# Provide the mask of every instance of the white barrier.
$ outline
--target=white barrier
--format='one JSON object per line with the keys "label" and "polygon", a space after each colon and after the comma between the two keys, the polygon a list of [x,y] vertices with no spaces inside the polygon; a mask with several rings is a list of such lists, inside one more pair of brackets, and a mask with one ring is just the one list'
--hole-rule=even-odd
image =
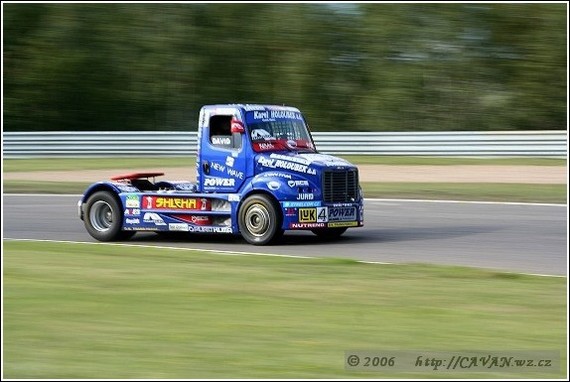
{"label": "white barrier", "polygon": [[[364,155],[457,156],[512,156],[567,157],[567,131],[551,131],[476,132],[313,132],[314,140],[320,152],[341,155],[357,154]],[[3,158],[54,157],[177,156],[195,155],[197,145],[197,132],[162,132],[3,132]]]}

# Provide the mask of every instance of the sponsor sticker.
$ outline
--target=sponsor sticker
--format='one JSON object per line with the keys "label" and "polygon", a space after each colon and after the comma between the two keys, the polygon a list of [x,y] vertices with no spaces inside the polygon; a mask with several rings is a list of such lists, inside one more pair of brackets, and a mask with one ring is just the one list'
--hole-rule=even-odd
{"label": "sponsor sticker", "polygon": [[261,110],[265,110],[265,107],[260,105],[255,104],[249,105],[251,104],[247,104],[243,106],[246,111]]}
{"label": "sponsor sticker", "polygon": [[289,226],[289,228],[294,229],[302,229],[311,228],[309,229],[316,228],[323,228],[325,227],[325,223],[291,223]]}
{"label": "sponsor sticker", "polygon": [[214,136],[211,138],[211,142],[215,145],[231,145],[231,137],[227,136]]}
{"label": "sponsor sticker", "polygon": [[358,226],[358,222],[354,221],[350,221],[352,222],[334,222],[328,223],[328,227],[332,228],[341,227],[351,227]]}
{"label": "sponsor sticker", "polygon": [[229,194],[228,197],[228,201],[233,202],[239,202],[240,200],[240,195],[238,194]]}
{"label": "sponsor sticker", "polygon": [[337,221],[352,221],[356,219],[356,207],[330,207],[328,214],[330,222]]}
{"label": "sponsor sticker", "polygon": [[124,216],[139,216],[141,212],[140,209],[136,208],[132,208],[132,209],[127,208],[124,212]]}
{"label": "sponsor sticker", "polygon": [[193,224],[200,225],[207,225],[211,224],[211,220],[210,216],[199,216],[193,215],[195,216],[191,216],[191,221]]}
{"label": "sponsor sticker", "polygon": [[207,208],[207,200],[203,198],[201,199],[192,198],[174,197],[150,196],[146,196],[144,199],[144,206],[146,209],[169,210],[201,210]]}
{"label": "sponsor sticker", "polygon": [[187,182],[183,182],[185,183],[180,182],[175,184],[175,188],[179,190],[185,190],[192,191],[195,189],[195,185],[193,183]]}
{"label": "sponsor sticker", "polygon": [[272,153],[269,157],[275,159],[283,160],[285,161],[289,161],[305,165],[307,165],[311,164],[311,161],[309,161],[299,156],[290,156],[276,153]]}
{"label": "sponsor sticker", "polygon": [[352,203],[335,203],[329,206],[332,207],[351,207],[355,205]]}
{"label": "sponsor sticker", "polygon": [[140,224],[140,219],[136,218],[127,218],[126,220],[125,218],[125,223],[128,224]]}
{"label": "sponsor sticker", "polygon": [[126,198],[126,207],[129,208],[140,208],[140,199],[138,195],[127,195]]}
{"label": "sponsor sticker", "polygon": [[244,173],[240,171],[238,171],[232,168],[227,168],[227,174],[233,177],[240,179],[244,179]]}
{"label": "sponsor sticker", "polygon": [[254,129],[253,131],[252,129],[251,136],[252,140],[264,140],[275,139],[269,132],[263,129]]}
{"label": "sponsor sticker", "polygon": [[223,227],[201,226],[195,226],[189,225],[188,228],[189,228],[189,232],[200,233],[232,233],[232,231],[231,227]]}
{"label": "sponsor sticker", "polygon": [[189,231],[188,224],[184,223],[169,223],[168,226],[170,231]]}
{"label": "sponsor sticker", "polygon": [[257,149],[257,151],[265,151],[274,150],[276,147],[273,143],[269,142],[255,142],[254,144],[253,142],[254,148],[255,149]]}
{"label": "sponsor sticker", "polygon": [[145,213],[143,220],[146,223],[152,223],[158,226],[166,225],[166,223],[164,221],[158,214],[154,213]]}
{"label": "sponsor sticker", "polygon": [[324,163],[328,166],[345,166],[351,164],[344,159],[335,157],[330,155],[322,154],[310,154],[307,153],[299,155],[311,163],[316,162],[320,162]]}
{"label": "sponsor sticker", "polygon": [[286,208],[285,211],[285,216],[296,216],[297,214],[297,209],[295,208]]}
{"label": "sponsor sticker", "polygon": [[262,121],[264,122],[280,120],[302,120],[302,115],[298,110],[288,109],[282,109],[265,109],[246,113],[246,121],[249,123]]}
{"label": "sponsor sticker", "polygon": [[287,183],[289,187],[293,188],[296,187],[305,187],[309,186],[309,181],[307,180],[289,180]]}
{"label": "sponsor sticker", "polygon": [[314,198],[314,194],[310,193],[301,193],[297,195],[297,200],[313,200]]}
{"label": "sponsor sticker", "polygon": [[137,188],[123,183],[115,182],[111,182],[122,192],[135,192],[139,191]]}
{"label": "sponsor sticker", "polygon": [[278,172],[267,172],[261,175],[263,175],[269,177],[280,177],[288,179],[290,179],[293,177],[289,174]]}
{"label": "sponsor sticker", "polygon": [[307,165],[300,163],[293,157],[287,157],[286,156],[287,160],[283,159],[276,159],[280,157],[271,157],[269,158],[265,157],[261,157],[257,160],[259,165],[264,167],[276,169],[278,168],[297,172],[312,175],[316,175],[316,170],[313,168],[311,168]]}
{"label": "sponsor sticker", "polygon": [[293,119],[302,120],[302,116],[300,112],[291,111],[285,110],[265,110],[263,111],[255,111],[252,113],[248,113],[248,117],[254,120],[285,119]]}
{"label": "sponsor sticker", "polygon": [[204,184],[206,186],[211,186],[211,187],[215,186],[230,187],[234,187],[235,185],[235,179],[233,178],[223,178],[213,177],[209,177],[205,179]]}
{"label": "sponsor sticker", "polygon": [[175,214],[170,216],[174,218],[178,219],[184,222],[189,223],[196,225],[211,225],[211,217],[209,216],[199,215],[179,214]]}
{"label": "sponsor sticker", "polygon": [[289,202],[285,201],[287,202],[281,202],[283,203],[283,207],[287,208],[288,207],[317,207],[321,205],[321,201],[305,201]]}
{"label": "sponsor sticker", "polygon": [[211,162],[210,164],[211,168],[217,171],[224,172],[226,168],[227,167],[219,163],[215,162]]}
{"label": "sponsor sticker", "polygon": [[301,208],[298,210],[299,214],[299,222],[304,223],[309,223],[316,222],[317,220],[317,209],[315,208]]}
{"label": "sponsor sticker", "polygon": [[297,146],[297,142],[294,140],[288,140],[286,143],[288,147],[291,147],[289,148],[295,149]]}
{"label": "sponsor sticker", "polygon": [[328,208],[326,207],[320,207],[316,209],[317,213],[317,222],[326,222],[329,220],[328,215]]}

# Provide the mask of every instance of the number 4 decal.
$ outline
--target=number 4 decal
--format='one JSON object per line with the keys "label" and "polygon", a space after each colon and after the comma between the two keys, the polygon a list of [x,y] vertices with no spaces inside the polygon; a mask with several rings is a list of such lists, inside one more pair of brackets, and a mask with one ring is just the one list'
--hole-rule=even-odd
{"label": "number 4 decal", "polygon": [[327,222],[328,220],[328,207],[318,207],[317,210],[317,222]]}

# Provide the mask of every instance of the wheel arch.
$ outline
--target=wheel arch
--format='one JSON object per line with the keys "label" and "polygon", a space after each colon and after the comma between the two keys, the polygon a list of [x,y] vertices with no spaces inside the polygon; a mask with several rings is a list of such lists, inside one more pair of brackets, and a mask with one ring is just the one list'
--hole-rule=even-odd
{"label": "wheel arch", "polygon": [[[274,205],[276,211],[279,215],[279,218],[282,225],[283,217],[283,212],[280,204],[278,199],[272,193],[267,190],[258,188],[256,189],[252,189],[242,196],[237,208],[235,216],[238,217],[245,200],[254,195],[263,195],[268,196]],[[236,224],[237,232],[240,232],[239,228],[239,224]]]}
{"label": "wheel arch", "polygon": [[[85,212],[83,209],[83,205],[85,205],[90,197],[94,194],[101,191],[108,191],[117,202],[122,209],[123,205],[121,199],[119,196],[120,190],[119,190],[111,184],[106,182],[99,182],[89,187],[83,195],[81,199],[81,204],[80,208],[81,210],[80,217],[82,221],[84,218]],[[124,216],[121,218],[124,219]]]}
{"label": "wheel arch", "polygon": [[81,199],[84,204],[88,200],[90,196],[97,192],[102,191],[108,191],[116,197],[120,202],[119,194],[121,191],[117,187],[110,183],[106,182],[99,182],[90,186],[83,195],[82,199]]}

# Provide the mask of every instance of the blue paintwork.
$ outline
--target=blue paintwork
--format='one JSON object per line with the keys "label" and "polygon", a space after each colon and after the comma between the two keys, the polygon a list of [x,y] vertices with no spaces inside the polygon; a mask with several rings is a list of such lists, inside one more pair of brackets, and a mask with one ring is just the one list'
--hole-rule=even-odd
{"label": "blue paintwork", "polygon": [[[324,203],[322,192],[322,172],[326,169],[340,171],[357,168],[345,160],[316,152],[311,136],[298,142],[302,147],[290,140],[281,146],[263,141],[255,152],[252,140],[252,126],[261,121],[291,122],[305,123],[299,109],[281,106],[232,104],[204,106],[200,111],[196,171],[197,183],[185,182],[161,181],[154,183],[157,189],[149,191],[141,190],[126,183],[106,181],[94,183],[87,189],[82,198],[82,203],[86,203],[90,195],[105,188],[118,196],[123,209],[123,230],[175,231],[232,233],[239,234],[238,215],[241,202],[254,193],[264,193],[272,196],[281,209],[283,220],[282,229],[309,229],[340,225],[363,226],[363,201],[360,191],[357,200],[346,203]],[[246,130],[245,134],[234,133],[235,139],[242,138],[241,146],[234,148],[229,145],[229,138],[210,137],[210,118],[216,116],[230,116],[242,122]],[[274,149],[263,151],[273,144]],[[216,145],[213,140],[221,144]]]}

